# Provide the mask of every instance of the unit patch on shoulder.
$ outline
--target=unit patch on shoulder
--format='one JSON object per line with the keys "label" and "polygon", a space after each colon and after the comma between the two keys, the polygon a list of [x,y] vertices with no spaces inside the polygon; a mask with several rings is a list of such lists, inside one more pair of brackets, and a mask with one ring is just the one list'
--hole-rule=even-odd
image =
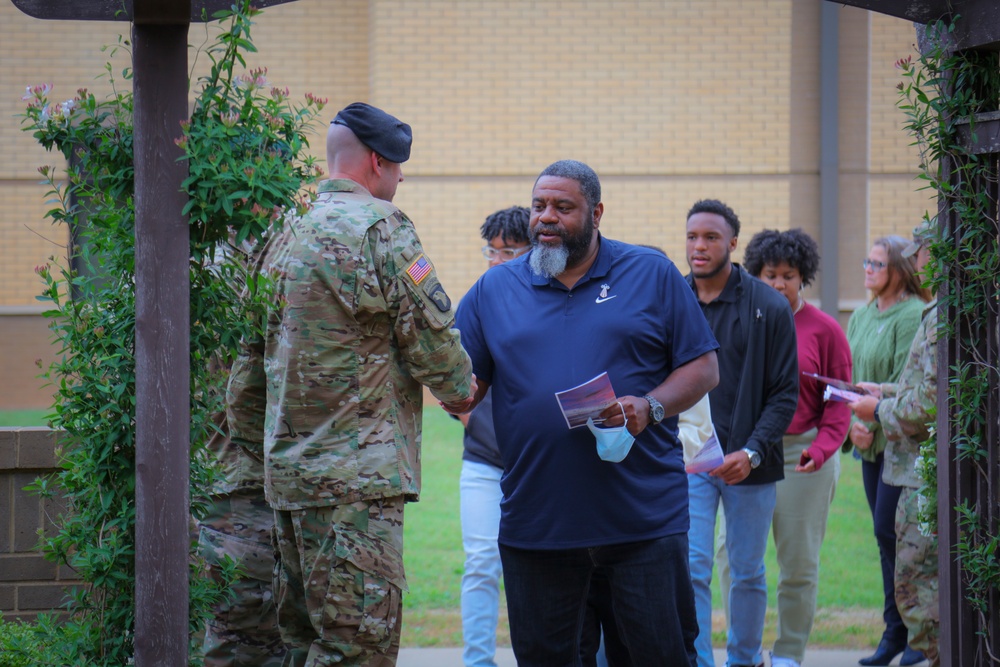
{"label": "unit patch on shoulder", "polygon": [[450,298],[437,280],[434,280],[423,287],[423,291],[432,302],[443,312],[448,312],[451,308],[452,304]]}
{"label": "unit patch on shoulder", "polygon": [[420,254],[415,261],[412,262],[405,272],[415,285],[419,285],[426,277],[432,273],[433,267],[423,254]]}

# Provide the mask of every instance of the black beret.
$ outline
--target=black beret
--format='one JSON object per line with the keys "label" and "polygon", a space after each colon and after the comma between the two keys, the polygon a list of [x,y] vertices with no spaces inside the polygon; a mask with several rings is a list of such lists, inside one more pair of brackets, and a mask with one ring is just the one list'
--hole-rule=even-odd
{"label": "black beret", "polygon": [[378,154],[394,163],[402,163],[409,159],[412,137],[411,127],[383,111],[365,103],[351,103],[339,112],[331,123],[347,126],[358,138],[363,143]]}

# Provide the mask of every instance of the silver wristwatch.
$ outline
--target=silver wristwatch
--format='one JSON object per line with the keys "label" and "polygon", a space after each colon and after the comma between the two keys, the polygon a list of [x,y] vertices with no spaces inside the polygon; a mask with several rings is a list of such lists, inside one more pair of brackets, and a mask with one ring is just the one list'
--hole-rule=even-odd
{"label": "silver wristwatch", "polygon": [[753,449],[745,447],[741,450],[748,455],[751,469],[756,469],[760,466],[761,462],[761,457],[760,453]]}
{"label": "silver wristwatch", "polygon": [[649,403],[650,409],[650,420],[653,425],[659,424],[665,418],[665,410],[661,403],[655,398],[648,394],[642,397],[644,399]]}

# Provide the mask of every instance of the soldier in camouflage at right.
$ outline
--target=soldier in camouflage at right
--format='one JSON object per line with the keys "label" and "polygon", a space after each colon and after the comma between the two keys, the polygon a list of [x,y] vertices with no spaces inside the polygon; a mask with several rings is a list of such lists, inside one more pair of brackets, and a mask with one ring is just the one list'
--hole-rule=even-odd
{"label": "soldier in camouflage at right", "polygon": [[[896,540],[895,600],[909,634],[908,642],[911,649],[923,652],[932,667],[939,665],[939,623],[937,538],[921,534],[917,517],[919,489],[923,484],[916,469],[921,444],[930,437],[931,413],[936,405],[937,389],[936,347],[937,343],[937,306],[936,299],[926,305],[920,326],[911,345],[908,359],[897,383],[859,383],[872,394],[850,405],[859,419],[879,422],[888,438],[882,479],[888,484],[903,487],[896,511]],[[902,254],[908,257],[916,255],[917,271],[923,271],[929,261],[929,243],[934,237],[934,221],[925,220],[913,231],[913,241]]]}
{"label": "soldier in camouflage at right", "polygon": [[327,135],[327,159],[331,178],[321,183],[312,210],[286,224],[264,249],[260,268],[273,279],[274,291],[263,340],[248,342],[234,365],[228,392],[230,427],[233,441],[263,456],[265,498],[274,511],[278,562],[274,571],[278,626],[289,649],[283,664],[290,667],[346,666],[385,667],[395,664],[399,646],[404,577],[402,555],[404,502],[418,499],[420,484],[420,448],[423,384],[454,414],[474,408],[476,388],[469,359],[461,346],[450,302],[407,216],[391,203],[410,152],[411,128],[378,108],[356,102],[337,113]]}

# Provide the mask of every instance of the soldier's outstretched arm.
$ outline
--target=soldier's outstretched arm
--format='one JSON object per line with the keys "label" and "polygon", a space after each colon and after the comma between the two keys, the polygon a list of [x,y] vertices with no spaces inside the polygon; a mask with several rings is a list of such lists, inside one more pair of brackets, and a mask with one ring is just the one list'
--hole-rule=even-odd
{"label": "soldier's outstretched arm", "polygon": [[404,219],[404,223],[391,230],[385,256],[385,289],[390,308],[394,315],[393,333],[402,358],[412,378],[429,388],[434,396],[448,404],[460,404],[472,398],[475,389],[473,381],[471,361],[461,345],[459,332],[453,327],[455,323],[451,300],[442,287],[430,258],[425,253],[411,222]]}

